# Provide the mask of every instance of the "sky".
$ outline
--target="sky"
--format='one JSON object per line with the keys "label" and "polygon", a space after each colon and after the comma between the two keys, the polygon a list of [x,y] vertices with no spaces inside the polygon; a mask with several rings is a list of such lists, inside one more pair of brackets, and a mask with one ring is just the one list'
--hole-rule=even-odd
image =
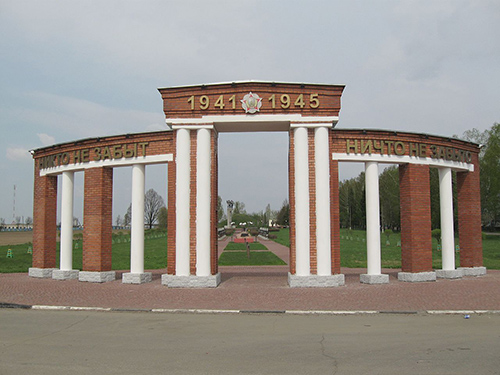
{"label": "sky", "polygon": [[[33,215],[33,162],[28,150],[83,138],[166,129],[159,87],[245,80],[257,80],[345,84],[338,128],[388,129],[451,136],[473,128],[484,131],[500,120],[500,2],[496,0],[380,0],[376,1],[214,0],[149,0],[131,1],[87,0],[57,1],[0,0],[0,125],[3,133],[0,139],[0,216],[9,224],[15,215],[24,218]],[[286,133],[224,133],[219,135],[219,194],[223,200],[243,201],[248,212],[264,211],[267,204],[277,211],[288,196],[287,158],[288,138]],[[131,168],[115,169],[113,216],[124,215],[131,199]],[[166,199],[166,167],[155,166],[146,168],[146,188],[154,188]],[[75,180],[75,215],[82,220],[83,173],[77,173]],[[362,166],[343,163],[340,172],[341,179],[355,177]]]}

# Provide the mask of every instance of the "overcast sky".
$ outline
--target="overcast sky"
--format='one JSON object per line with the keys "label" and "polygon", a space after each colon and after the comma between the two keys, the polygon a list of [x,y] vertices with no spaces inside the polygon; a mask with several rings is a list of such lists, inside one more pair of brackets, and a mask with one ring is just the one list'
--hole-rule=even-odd
{"label": "overcast sky", "polygon": [[[338,128],[369,128],[411,131],[451,136],[475,127],[483,131],[500,120],[500,0],[340,1],[260,1],[188,1],[107,1],[0,0],[0,121],[2,132],[0,139],[0,217],[11,223],[13,215],[13,185],[17,186],[15,211],[17,216],[32,216],[33,196],[33,162],[27,150],[81,138],[165,129],[159,87],[243,80],[259,80],[346,84]],[[219,136],[219,193],[224,201],[228,199],[244,201],[249,212],[264,210],[268,202],[276,210],[287,197],[287,160],[288,138],[286,133],[224,133]],[[131,169],[123,168],[115,171],[113,216],[123,215],[131,199]],[[154,188],[166,199],[166,167],[147,167],[147,188]],[[83,173],[76,176],[75,215],[82,219]],[[360,170],[343,163],[340,178],[356,176]]]}

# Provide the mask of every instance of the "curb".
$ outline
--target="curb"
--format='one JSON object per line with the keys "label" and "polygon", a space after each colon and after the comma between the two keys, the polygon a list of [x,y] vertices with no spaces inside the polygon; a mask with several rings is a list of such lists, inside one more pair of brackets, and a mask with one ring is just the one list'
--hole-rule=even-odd
{"label": "curb", "polygon": [[0,302],[0,309],[15,309],[34,310],[57,311],[78,311],[111,312],[136,312],[159,313],[184,314],[251,314],[255,315],[274,314],[301,315],[372,315],[376,314],[409,315],[423,314],[434,315],[467,315],[500,314],[500,310],[434,310],[412,311],[405,311],[365,310],[268,310],[241,310],[193,309],[163,309],[119,308],[90,307],[80,306],[63,306],[41,305],[27,305],[12,303],[6,303]]}

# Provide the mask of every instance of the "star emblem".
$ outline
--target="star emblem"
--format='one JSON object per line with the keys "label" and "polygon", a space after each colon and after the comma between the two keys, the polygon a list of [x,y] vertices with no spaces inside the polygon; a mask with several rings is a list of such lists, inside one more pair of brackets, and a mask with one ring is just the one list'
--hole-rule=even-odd
{"label": "star emblem", "polygon": [[258,97],[260,96],[251,92],[250,93],[245,95],[241,101],[242,105],[242,107],[245,111],[247,113],[253,114],[259,111],[262,105],[262,98]]}

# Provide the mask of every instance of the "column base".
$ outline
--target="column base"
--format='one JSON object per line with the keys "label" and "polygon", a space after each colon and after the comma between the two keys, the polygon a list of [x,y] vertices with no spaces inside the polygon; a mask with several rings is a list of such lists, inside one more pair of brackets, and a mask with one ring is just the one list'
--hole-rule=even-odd
{"label": "column base", "polygon": [[80,270],[63,270],[55,269],[52,274],[52,278],[56,280],[63,280],[78,279],[79,274]]}
{"label": "column base", "polygon": [[436,270],[436,274],[437,278],[452,279],[462,278],[463,276],[463,270],[461,269],[456,269],[454,270]]}
{"label": "column base", "polygon": [[383,274],[375,275],[365,274],[361,274],[360,277],[360,282],[366,284],[385,284],[389,283],[389,275]]}
{"label": "column base", "polygon": [[125,284],[139,284],[148,283],[152,281],[152,273],[150,272],[147,272],[143,273],[124,273],[122,276],[122,283]]}
{"label": "column base", "polygon": [[114,281],[116,278],[116,272],[114,271],[95,272],[85,271],[81,271],[79,274],[79,281],[86,282],[102,283],[105,282]]}
{"label": "column base", "polygon": [[486,275],[487,272],[486,267],[481,266],[479,267],[461,267],[457,269],[464,271],[463,272],[463,276],[481,276]]}
{"label": "column base", "polygon": [[29,268],[29,272],[28,273],[29,277],[40,278],[52,278],[52,274],[54,270],[57,270],[57,268]]}
{"label": "column base", "polygon": [[399,281],[408,282],[423,282],[436,281],[436,272],[418,272],[414,273],[410,272],[399,272],[398,275],[398,279]]}
{"label": "column base", "polygon": [[288,273],[288,283],[291,288],[298,288],[321,287],[336,287],[345,285],[345,279],[344,274],[324,275],[326,276],[317,275],[299,276]]}
{"label": "column base", "polygon": [[214,288],[218,286],[221,281],[221,276],[219,272],[215,275],[205,276],[197,276],[193,275],[187,276],[179,276],[175,275],[163,274],[161,280],[162,285],[169,287],[176,288]]}

